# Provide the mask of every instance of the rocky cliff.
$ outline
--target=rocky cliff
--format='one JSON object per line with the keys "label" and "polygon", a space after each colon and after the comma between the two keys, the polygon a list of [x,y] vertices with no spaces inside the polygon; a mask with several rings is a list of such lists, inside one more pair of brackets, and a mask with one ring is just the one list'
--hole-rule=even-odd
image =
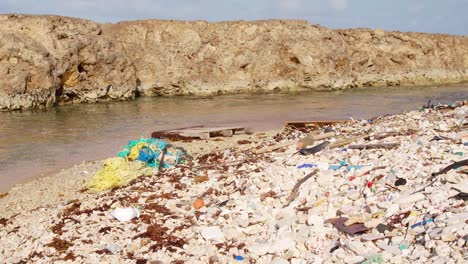
{"label": "rocky cliff", "polygon": [[58,104],[131,99],[138,95],[158,96],[163,95],[208,95],[229,93],[316,89],[340,89],[365,86],[413,85],[468,81],[468,37],[433,34],[390,32],[364,29],[332,30],[302,21],[240,21],[211,23],[200,21],[189,22],[156,20],[124,22],[113,24],[99,24],[86,20],[55,16],[0,15],[0,109],[9,110],[48,107]]}

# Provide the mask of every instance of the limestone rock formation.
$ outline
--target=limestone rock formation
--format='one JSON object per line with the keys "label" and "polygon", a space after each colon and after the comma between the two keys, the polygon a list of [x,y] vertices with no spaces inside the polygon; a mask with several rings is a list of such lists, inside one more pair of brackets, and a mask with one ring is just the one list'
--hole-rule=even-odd
{"label": "limestone rock formation", "polygon": [[133,63],[129,62],[120,44],[107,37],[101,37],[102,33],[100,25],[84,20],[52,16],[31,16],[5,15],[0,17],[0,109],[12,110],[44,107],[48,107],[58,103],[94,102],[112,100],[126,100],[135,96],[136,78]]}
{"label": "limestone rock formation", "polygon": [[468,81],[468,38],[464,36],[455,36],[436,34],[389,32],[365,29],[332,30],[303,21],[288,21],[276,20],[247,22],[239,21],[212,23],[201,21],[188,22],[155,20],[123,22],[115,24],[99,24],[86,20],[55,16],[0,15],[0,109],[8,110],[47,107],[56,104],[132,99],[138,94],[150,96],[185,95],[205,95],[315,89],[341,89],[365,86],[416,85]]}

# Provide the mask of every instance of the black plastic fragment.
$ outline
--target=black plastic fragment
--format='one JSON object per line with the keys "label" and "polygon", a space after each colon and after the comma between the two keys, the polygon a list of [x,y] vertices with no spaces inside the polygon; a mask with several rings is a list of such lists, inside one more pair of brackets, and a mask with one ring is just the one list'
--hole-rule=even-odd
{"label": "black plastic fragment", "polygon": [[331,142],[325,141],[324,142],[315,146],[314,147],[301,149],[299,152],[303,155],[307,155],[314,154],[322,150],[327,147],[330,143]]}
{"label": "black plastic fragment", "polygon": [[394,185],[397,186],[399,186],[406,185],[407,181],[407,180],[403,178],[399,178],[395,181]]}

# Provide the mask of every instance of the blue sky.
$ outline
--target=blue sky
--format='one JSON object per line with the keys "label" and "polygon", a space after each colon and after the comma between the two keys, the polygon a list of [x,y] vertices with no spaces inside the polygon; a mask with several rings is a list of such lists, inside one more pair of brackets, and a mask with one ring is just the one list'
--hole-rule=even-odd
{"label": "blue sky", "polygon": [[85,18],[100,22],[114,22],[124,20],[146,19],[203,20],[213,21],[232,20],[278,19],[302,19],[331,28],[352,28],[356,27],[379,28],[387,30],[411,31],[468,35],[468,0],[0,0],[0,13],[53,14]]}

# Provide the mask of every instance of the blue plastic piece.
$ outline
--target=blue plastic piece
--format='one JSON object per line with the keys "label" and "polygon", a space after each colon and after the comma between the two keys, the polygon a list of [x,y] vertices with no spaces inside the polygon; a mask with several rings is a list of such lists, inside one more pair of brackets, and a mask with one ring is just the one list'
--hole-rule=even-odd
{"label": "blue plastic piece", "polygon": [[344,167],[349,171],[354,168],[356,170],[363,168],[365,166],[369,166],[367,165],[343,165],[339,164],[341,165],[329,165],[329,169],[334,171],[338,170],[343,167]]}
{"label": "blue plastic piece", "polygon": [[235,260],[242,261],[244,260],[244,257],[240,256],[235,256]]}
{"label": "blue plastic piece", "polygon": [[416,227],[420,226],[425,225],[428,223],[434,222],[434,219],[427,219],[429,220],[425,220],[414,224],[410,227],[413,229]]}
{"label": "blue plastic piece", "polygon": [[309,168],[313,168],[318,166],[314,164],[309,164],[305,163],[307,164],[303,164],[297,167],[298,169]]}

